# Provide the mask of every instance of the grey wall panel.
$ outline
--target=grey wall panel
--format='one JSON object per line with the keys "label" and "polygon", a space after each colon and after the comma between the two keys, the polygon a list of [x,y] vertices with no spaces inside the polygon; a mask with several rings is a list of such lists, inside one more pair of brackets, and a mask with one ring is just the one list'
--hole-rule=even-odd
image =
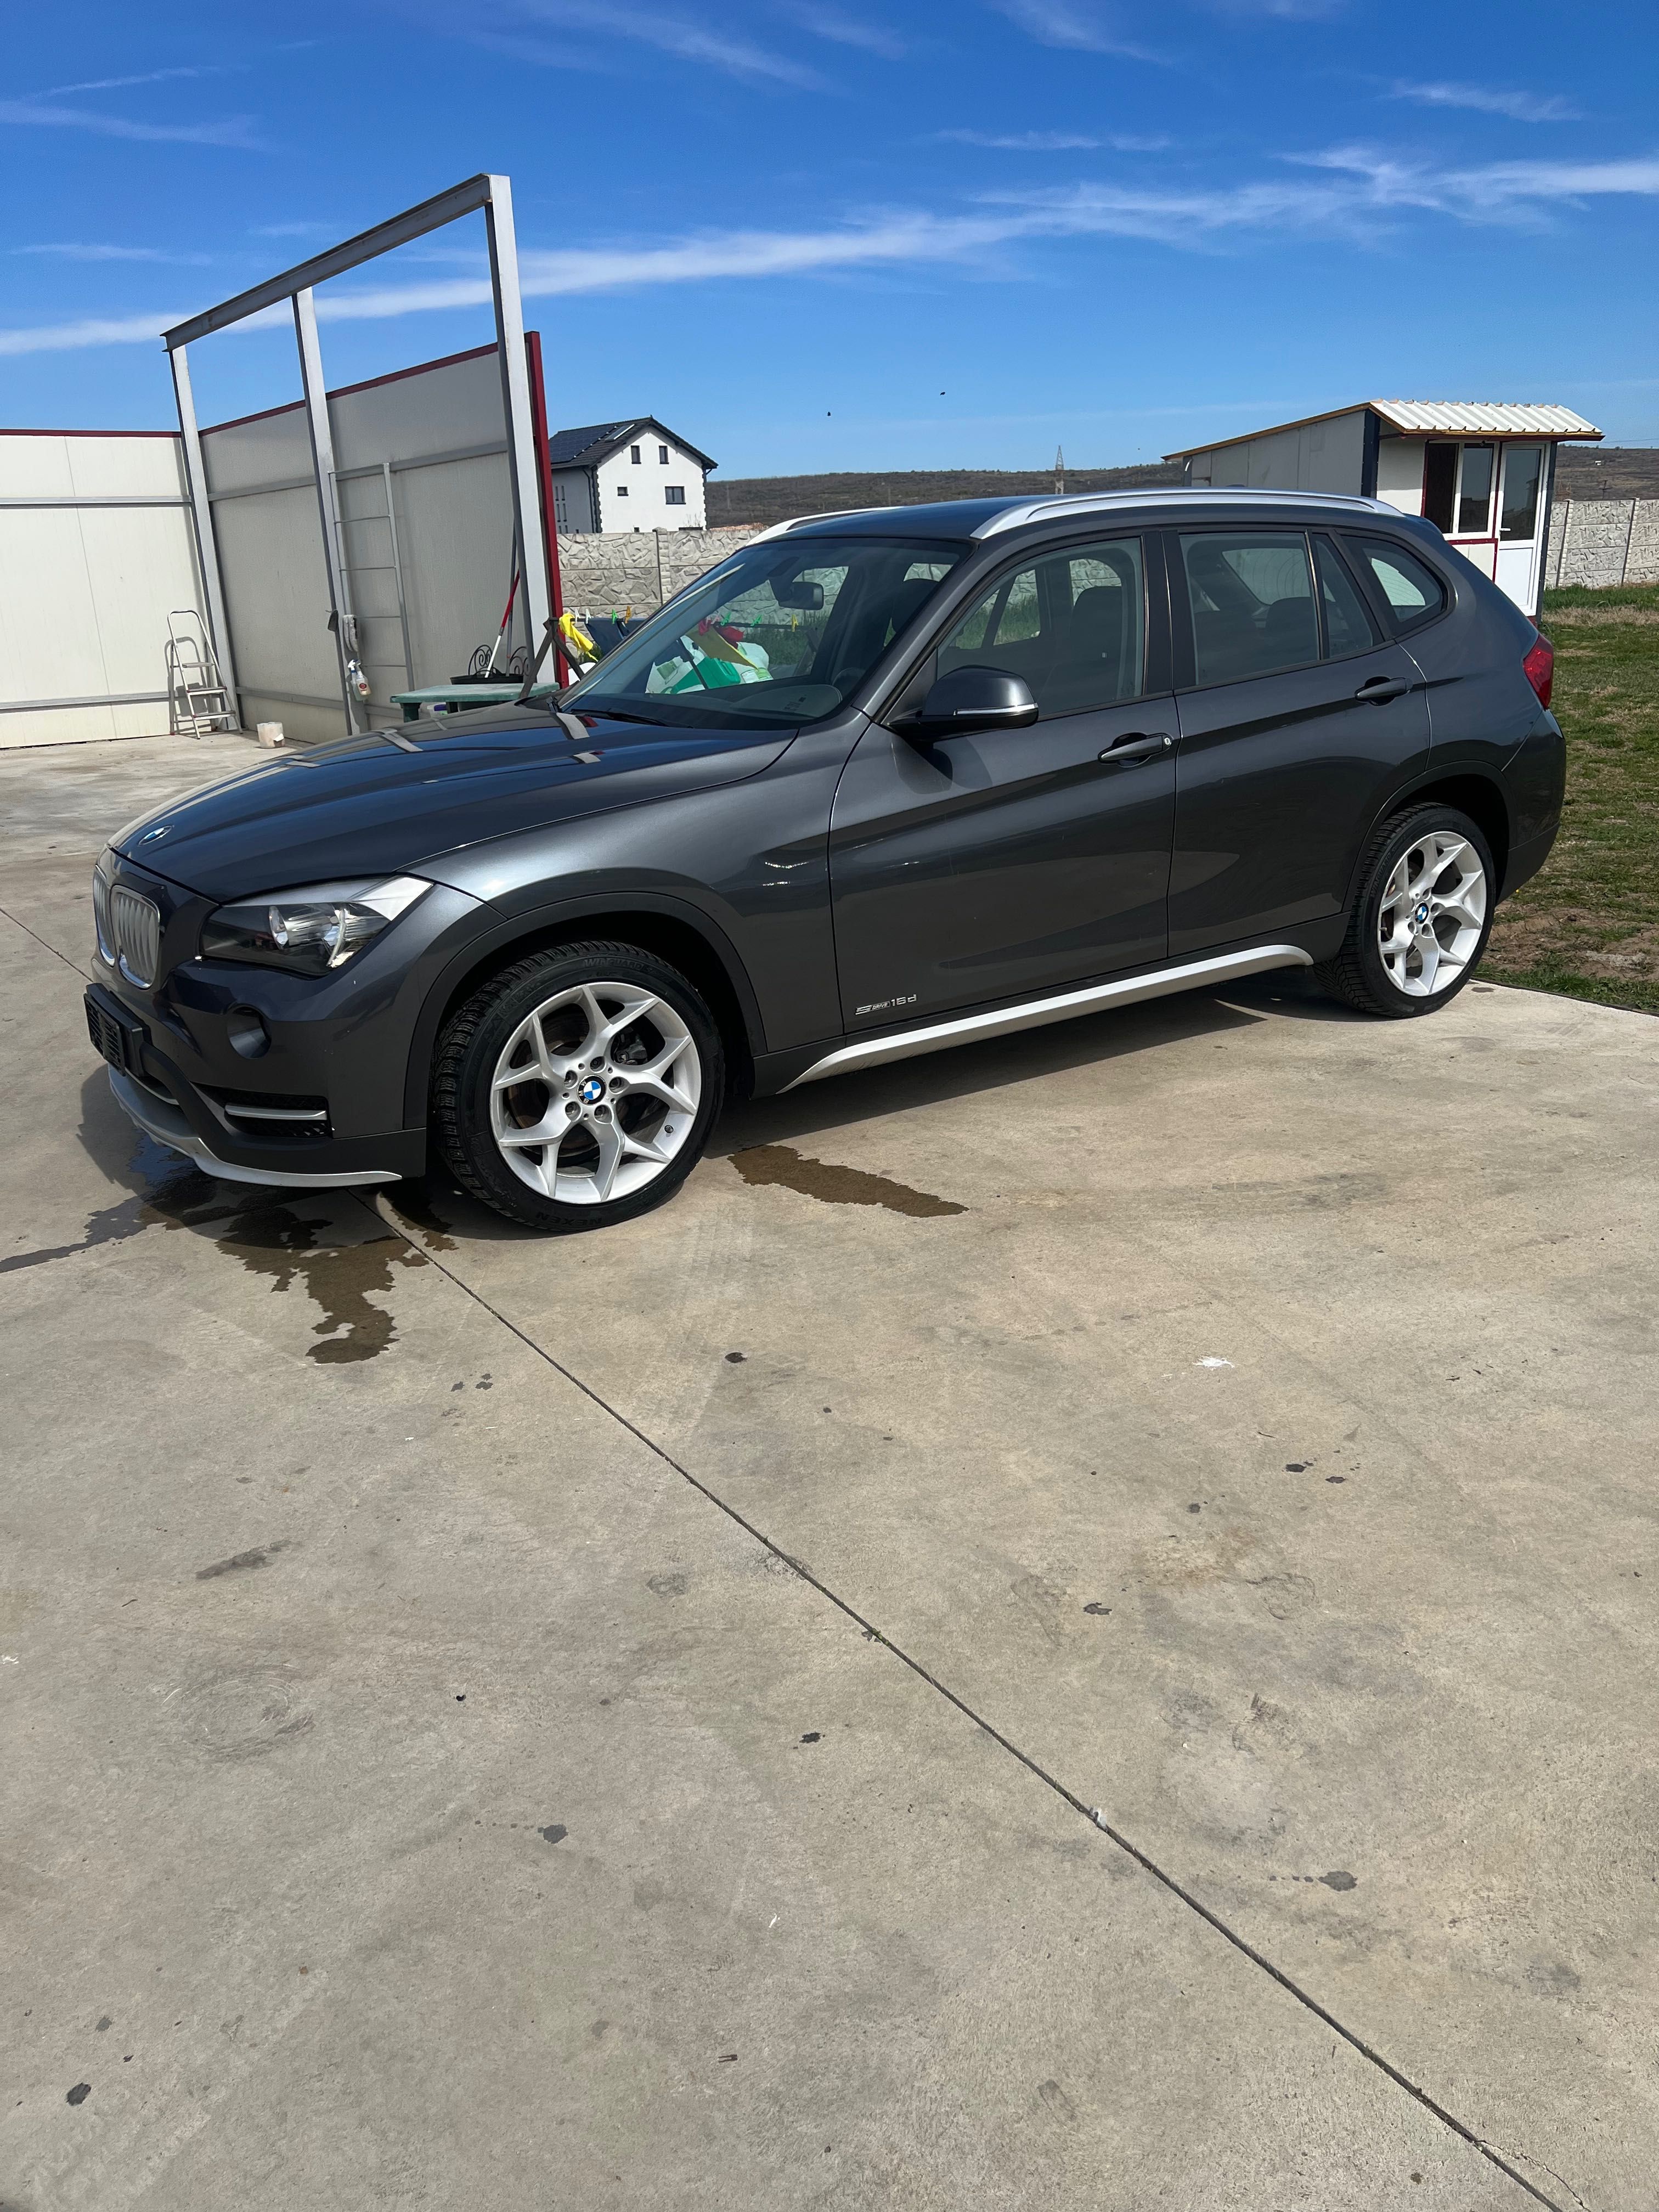
{"label": "grey wall panel", "polygon": [[[395,471],[393,480],[405,594],[418,681],[422,684],[441,682],[464,672],[474,647],[495,637],[513,574],[512,503],[506,456],[493,456]],[[526,637],[521,606],[516,606],[511,645]]]}
{"label": "grey wall panel", "polygon": [[248,421],[202,432],[203,453],[211,494],[221,494],[310,474],[312,460],[307,423],[302,405]]}
{"label": "grey wall panel", "polygon": [[506,430],[498,359],[493,347],[487,354],[331,397],[330,414],[336,445],[336,465],[340,471],[439,454],[505,439]]}
{"label": "grey wall panel", "polygon": [[[261,689],[326,699],[339,693],[338,667],[327,624],[330,609],[315,490],[307,484],[296,489],[219,501],[214,507],[228,613],[246,719],[252,720],[251,696]],[[341,735],[345,726],[343,705],[335,713],[330,735]]]}

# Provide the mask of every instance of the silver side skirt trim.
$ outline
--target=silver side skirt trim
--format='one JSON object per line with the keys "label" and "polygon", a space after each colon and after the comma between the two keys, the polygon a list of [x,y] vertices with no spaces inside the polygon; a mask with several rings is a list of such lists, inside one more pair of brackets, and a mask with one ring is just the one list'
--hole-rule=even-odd
{"label": "silver side skirt trim", "polygon": [[215,1178],[263,1186],[303,1188],[347,1187],[396,1182],[401,1179],[397,1170],[365,1170],[349,1173],[308,1174],[256,1169],[225,1162],[214,1154],[176,1108],[166,1103],[117,1069],[110,1069],[111,1088],[118,1103],[138,1127],[164,1146],[191,1158]]}
{"label": "silver side skirt trim", "polygon": [[785,1091],[840,1073],[872,1067],[963,1043],[989,1039],[1114,1006],[1122,1006],[1282,968],[1314,965],[1311,956],[1300,947],[1274,944],[1188,963],[979,1014],[955,1018],[902,1031],[880,1034],[842,1046],[816,1062],[784,1088]]}

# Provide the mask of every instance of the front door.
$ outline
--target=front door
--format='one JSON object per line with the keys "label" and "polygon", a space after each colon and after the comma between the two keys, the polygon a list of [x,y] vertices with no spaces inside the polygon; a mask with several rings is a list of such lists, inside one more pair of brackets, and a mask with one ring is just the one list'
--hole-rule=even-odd
{"label": "front door", "polygon": [[954,624],[900,696],[913,706],[936,675],[964,665],[990,665],[1023,676],[1037,702],[1040,719],[1030,727],[910,740],[877,723],[860,738],[838,787],[831,820],[830,867],[843,1017],[849,1032],[1061,987],[1164,957],[1174,796],[1175,711],[1162,627],[1149,641],[1145,556],[1139,537],[1071,545],[1006,568]]}
{"label": "front door", "polygon": [[1180,712],[1179,782],[1170,908],[1170,957],[1287,933],[1341,912],[1360,841],[1409,767],[1426,758],[1430,733],[1424,681],[1405,649],[1385,637],[1333,540],[1322,534],[1270,528],[1200,531],[1170,540]]}

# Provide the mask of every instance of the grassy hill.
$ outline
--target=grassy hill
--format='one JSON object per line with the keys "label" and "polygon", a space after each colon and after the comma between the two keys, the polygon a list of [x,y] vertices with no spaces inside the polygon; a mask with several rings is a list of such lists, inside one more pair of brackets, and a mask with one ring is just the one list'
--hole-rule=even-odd
{"label": "grassy hill", "polygon": [[[1055,477],[1052,469],[1034,471],[972,471],[853,472],[708,482],[708,515],[710,526],[744,525],[764,526],[799,515],[864,507],[920,504],[956,499],[987,497],[1036,497],[1052,495]],[[1141,466],[1104,470],[1066,469],[1064,481],[1072,493],[1180,483],[1180,465],[1159,463]]]}
{"label": "grassy hill", "polygon": [[[1038,497],[1053,493],[1053,470],[1024,471],[980,470],[852,472],[710,481],[706,488],[709,525],[765,526],[794,516],[848,508],[981,497]],[[1611,448],[1584,450],[1564,446],[1559,452],[1556,493],[1560,499],[1659,497],[1659,448]],[[1066,469],[1067,491],[1081,492],[1177,484],[1182,480],[1179,465],[1161,463],[1115,469]]]}

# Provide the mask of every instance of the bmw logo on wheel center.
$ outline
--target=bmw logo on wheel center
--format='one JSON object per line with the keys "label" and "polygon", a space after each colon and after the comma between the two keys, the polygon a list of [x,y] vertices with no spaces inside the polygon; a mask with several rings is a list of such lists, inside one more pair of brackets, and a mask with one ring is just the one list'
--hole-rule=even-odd
{"label": "bmw logo on wheel center", "polygon": [[582,1103],[591,1106],[599,1102],[605,1097],[605,1086],[602,1079],[596,1076],[591,1076],[580,1087],[580,1096]]}

